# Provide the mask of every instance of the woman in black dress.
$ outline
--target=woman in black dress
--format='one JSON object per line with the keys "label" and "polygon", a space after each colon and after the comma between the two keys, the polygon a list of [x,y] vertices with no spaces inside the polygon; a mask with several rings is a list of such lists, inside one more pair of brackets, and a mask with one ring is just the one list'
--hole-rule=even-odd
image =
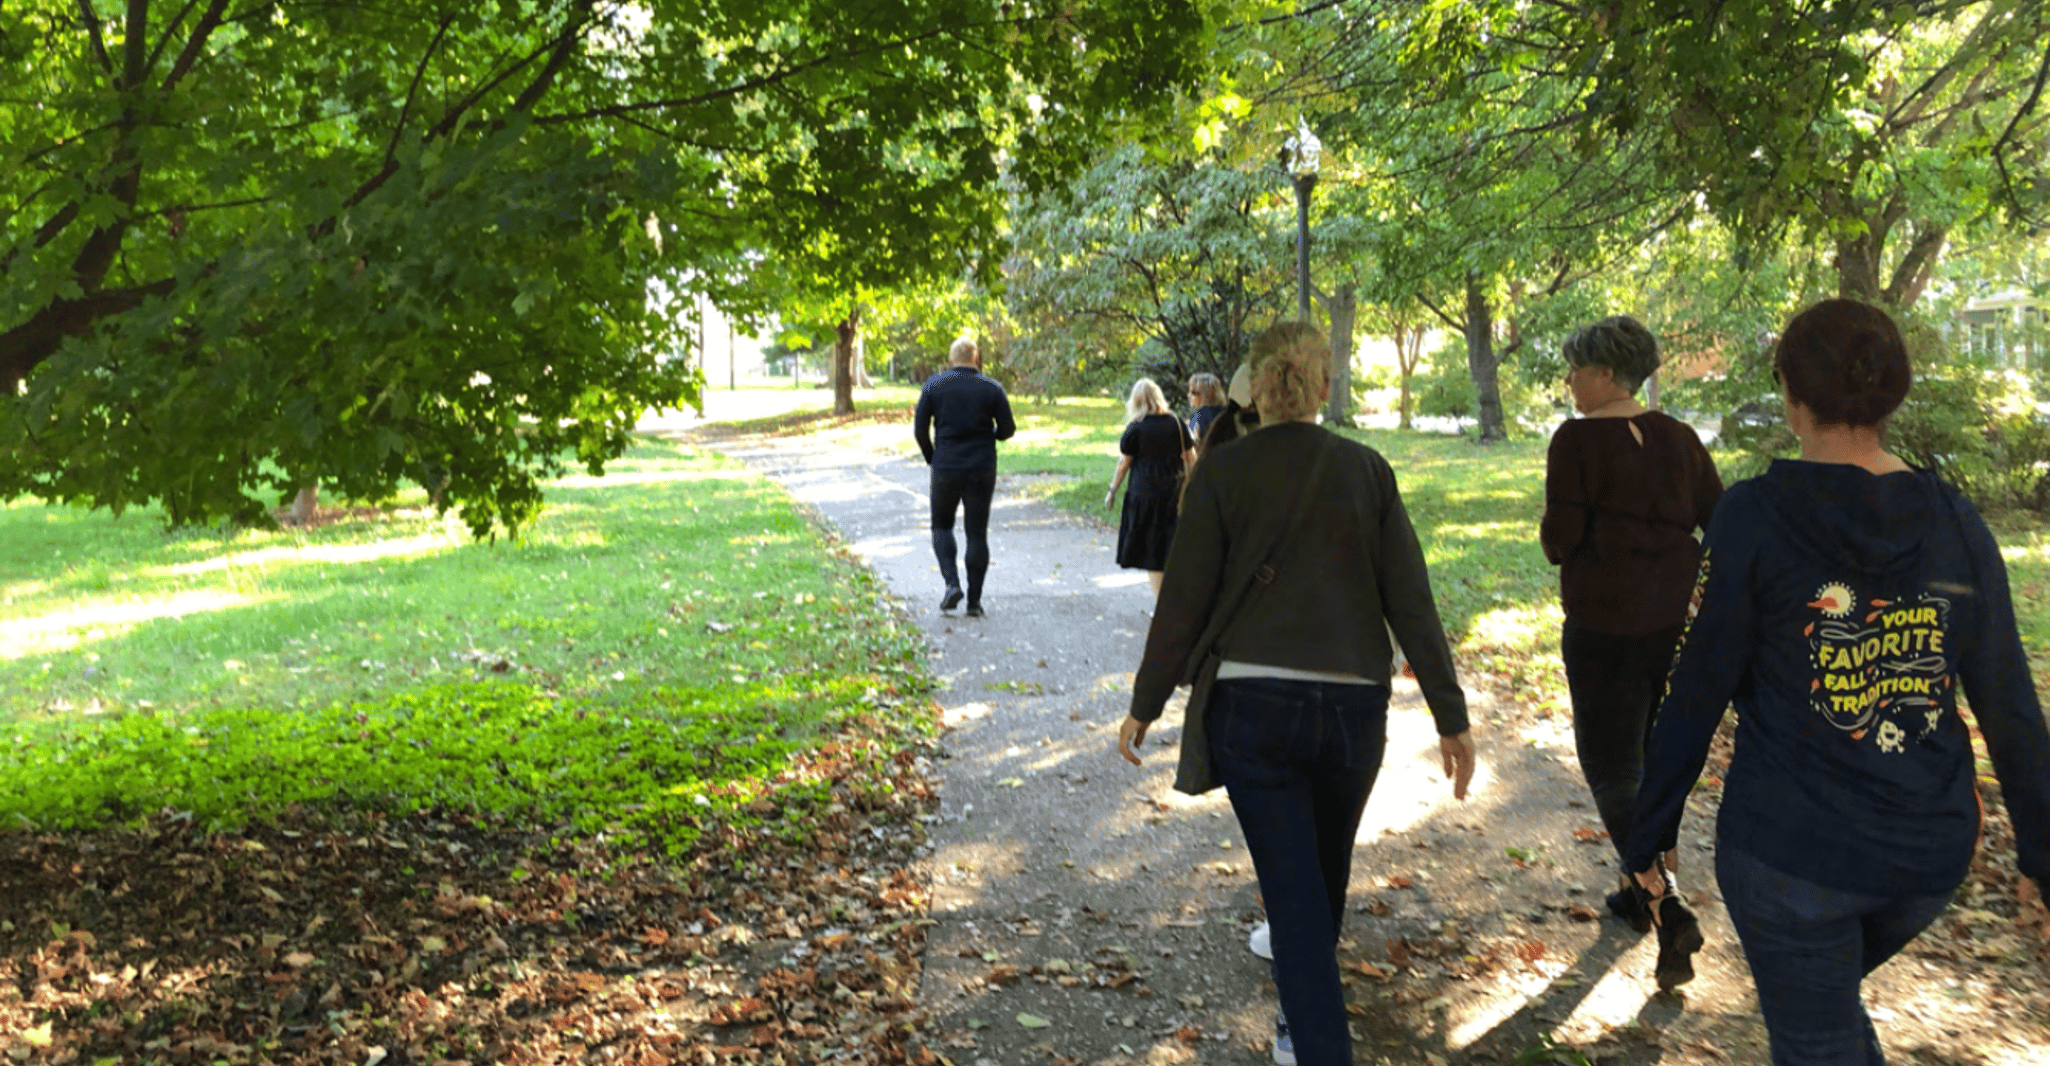
{"label": "woman in black dress", "polygon": [[1127,484],[1116,558],[1120,567],[1146,570],[1155,596],[1159,594],[1168,551],[1174,535],[1181,479],[1194,460],[1194,443],[1185,426],[1173,413],[1156,383],[1143,378],[1134,385],[1127,404],[1127,423],[1120,445],[1121,456],[1104,503],[1107,508],[1114,504],[1120,484]]}

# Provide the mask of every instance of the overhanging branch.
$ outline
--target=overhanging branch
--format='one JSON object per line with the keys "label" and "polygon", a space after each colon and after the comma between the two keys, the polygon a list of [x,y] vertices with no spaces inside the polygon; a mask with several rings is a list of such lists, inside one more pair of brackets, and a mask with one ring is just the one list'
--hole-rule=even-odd
{"label": "overhanging branch", "polygon": [[92,53],[104,72],[110,75],[113,73],[113,64],[105,44],[103,30],[103,21],[92,6],[92,0],[78,0],[78,7],[82,21],[87,31]]}

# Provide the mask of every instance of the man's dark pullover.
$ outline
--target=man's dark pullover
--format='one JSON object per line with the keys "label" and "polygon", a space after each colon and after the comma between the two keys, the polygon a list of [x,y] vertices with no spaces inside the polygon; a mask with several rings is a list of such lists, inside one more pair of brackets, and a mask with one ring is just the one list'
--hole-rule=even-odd
{"label": "man's dark pullover", "polygon": [[1003,386],[971,366],[954,366],[926,380],[914,414],[914,436],[928,464],[935,470],[955,471],[993,469],[996,465],[995,442],[1009,439],[1016,430]]}
{"label": "man's dark pullover", "polygon": [[2050,887],[2050,739],[2016,628],[2005,568],[1994,539],[1972,506],[1927,470],[1876,475],[1851,465],[1780,460],[1763,476],[1737,484],[1721,499],[1709,529],[1691,618],[1659,713],[1626,860],[1633,872],[1675,845],[1682,813],[1724,709],[1734,701],[1738,716],[1735,750],[1720,810],[1720,839],[1781,871],[1843,891],[1885,896],[1946,892],[1960,882],[1972,857],[1980,825],[1971,737],[1957,710],[1960,683],[1986,744],[2014,827],[2020,870]]}
{"label": "man's dark pullover", "polygon": [[[1220,654],[1226,660],[1296,669],[1348,673],[1387,686],[1392,668],[1391,626],[1408,657],[1441,736],[1468,730],[1467,710],[1432,593],[1423,553],[1403,506],[1394,474],[1383,457],[1364,445],[1334,437],[1326,466],[1292,549],[1273,561],[1273,582],[1247,598]],[[1228,590],[1247,584],[1263,561],[1241,545],[1271,542],[1273,528],[1288,523],[1302,483],[1330,432],[1304,422],[1266,426],[1215,450],[1197,463],[1190,480],[1130,705],[1130,716],[1147,723],[1160,717],[1167,699],[1205,650],[1197,647],[1213,610]]]}

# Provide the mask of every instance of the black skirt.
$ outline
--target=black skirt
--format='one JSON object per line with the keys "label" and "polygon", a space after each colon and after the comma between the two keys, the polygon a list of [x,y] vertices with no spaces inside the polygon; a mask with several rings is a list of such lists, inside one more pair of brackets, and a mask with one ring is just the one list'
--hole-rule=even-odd
{"label": "black skirt", "polygon": [[1171,474],[1159,479],[1166,485],[1143,484],[1137,476],[1127,490],[1120,523],[1116,560],[1120,567],[1153,571],[1164,570],[1176,527],[1180,477]]}

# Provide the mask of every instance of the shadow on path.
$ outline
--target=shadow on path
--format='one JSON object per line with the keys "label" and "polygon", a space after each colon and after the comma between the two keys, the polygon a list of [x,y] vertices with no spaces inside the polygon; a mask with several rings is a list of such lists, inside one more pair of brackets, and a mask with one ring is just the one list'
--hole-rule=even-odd
{"label": "shadow on path", "polygon": [[[1180,697],[1135,770],[1113,751],[1152,605],[1143,577],[1113,564],[1114,531],[999,488],[984,620],[938,612],[939,583],[926,532],[925,466],[840,441],[727,437],[716,446],[782,483],[821,514],[885,580],[929,638],[948,728],[938,775],[942,801],[923,871],[934,890],[921,1000],[939,1022],[928,1047],[954,1064],[1266,1062],[1275,1000],[1266,965],[1246,950],[1246,935],[1260,915],[1247,854],[1222,792],[1192,798],[1171,791]],[[1748,978],[1711,883],[1707,811],[1697,810],[1683,833],[1688,880],[1711,939],[1686,998],[1657,996],[1650,976],[1656,944],[1598,911],[1617,874],[1560,724],[1521,717],[1512,703],[1470,691],[1483,767],[1469,803],[1455,803],[1437,765],[1435,735],[1413,682],[1396,681],[1386,762],[1361,828],[1343,950],[1359,1063],[1582,1061],[1518,1056],[1556,1038],[1607,1064],[1764,1062],[1763,1036]]]}

